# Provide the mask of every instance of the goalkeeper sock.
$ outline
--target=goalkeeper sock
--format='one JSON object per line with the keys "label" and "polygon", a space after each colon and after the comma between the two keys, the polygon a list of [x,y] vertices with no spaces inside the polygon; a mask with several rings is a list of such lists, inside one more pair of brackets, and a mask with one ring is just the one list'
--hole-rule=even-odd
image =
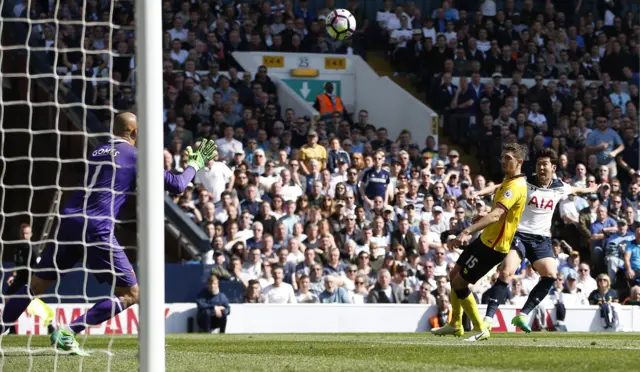
{"label": "goalkeeper sock", "polygon": [[531,291],[520,313],[529,314],[547,295],[554,284],[556,278],[550,277],[541,277],[539,281],[536,285]]}
{"label": "goalkeeper sock", "polygon": [[33,293],[28,285],[25,285],[15,293],[11,299],[7,302],[2,313],[2,323],[0,326],[0,334],[4,333],[7,327],[12,326],[18,319],[23,312],[27,309],[33,298]]}
{"label": "goalkeeper sock", "polygon": [[508,293],[508,284],[501,280],[499,278],[489,290],[489,297],[486,310],[485,319],[487,318],[492,319],[497,311],[499,305],[504,304]]}
{"label": "goalkeeper sock", "polygon": [[107,299],[97,303],[90,309],[86,313],[72,321],[69,327],[76,335],[81,332],[88,326],[97,325],[113,317],[121,312],[125,309],[124,305],[120,298],[114,296],[113,298]]}

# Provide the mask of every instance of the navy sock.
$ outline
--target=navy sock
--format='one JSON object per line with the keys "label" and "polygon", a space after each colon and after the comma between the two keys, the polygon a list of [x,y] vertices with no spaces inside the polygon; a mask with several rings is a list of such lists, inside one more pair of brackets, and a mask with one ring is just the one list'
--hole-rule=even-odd
{"label": "navy sock", "polygon": [[468,297],[471,293],[471,292],[468,288],[465,288],[461,289],[456,289],[454,290],[458,298],[458,299],[462,300]]}
{"label": "navy sock", "polygon": [[489,318],[493,318],[498,309],[499,305],[504,304],[508,293],[508,284],[501,280],[499,278],[489,290],[489,297],[485,316]]}
{"label": "navy sock", "polygon": [[551,277],[541,277],[537,285],[533,288],[528,297],[520,313],[528,314],[547,296],[555,281],[555,278]]}

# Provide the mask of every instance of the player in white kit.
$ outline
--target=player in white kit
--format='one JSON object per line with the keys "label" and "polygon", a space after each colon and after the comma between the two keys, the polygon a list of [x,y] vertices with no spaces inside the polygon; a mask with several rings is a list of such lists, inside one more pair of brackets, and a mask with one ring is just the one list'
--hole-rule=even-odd
{"label": "player in white kit", "polygon": [[[528,315],[547,295],[555,282],[558,268],[552,248],[551,239],[551,228],[554,211],[559,202],[570,194],[592,193],[597,191],[597,187],[589,188],[574,187],[554,178],[557,161],[557,156],[554,150],[545,148],[537,156],[535,177],[527,180],[527,202],[509,252],[507,256],[499,267],[499,278],[489,291],[489,301],[485,318],[485,324],[490,328],[491,321],[496,312],[499,305],[505,302],[508,292],[508,284],[524,258],[528,259],[540,275],[540,279],[536,286],[532,289],[520,313],[511,322],[527,333],[531,332],[528,322]],[[490,195],[501,185],[497,184],[478,191],[478,196]]]}

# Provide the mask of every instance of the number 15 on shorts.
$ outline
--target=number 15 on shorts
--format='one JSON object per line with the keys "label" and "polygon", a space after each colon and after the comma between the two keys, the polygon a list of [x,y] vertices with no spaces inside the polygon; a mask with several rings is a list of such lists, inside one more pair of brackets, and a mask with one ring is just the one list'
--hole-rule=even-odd
{"label": "number 15 on shorts", "polygon": [[472,255],[467,259],[467,260],[465,263],[465,267],[471,269],[475,267],[478,261],[478,258]]}

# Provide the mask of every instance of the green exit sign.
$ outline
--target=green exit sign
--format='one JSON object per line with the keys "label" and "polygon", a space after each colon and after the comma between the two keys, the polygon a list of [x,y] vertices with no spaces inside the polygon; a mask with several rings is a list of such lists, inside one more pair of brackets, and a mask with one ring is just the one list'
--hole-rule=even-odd
{"label": "green exit sign", "polygon": [[311,103],[315,102],[317,96],[324,93],[324,87],[327,82],[332,82],[334,86],[334,94],[341,97],[341,82],[339,81],[313,79],[281,79],[285,84],[297,94],[306,101]]}

